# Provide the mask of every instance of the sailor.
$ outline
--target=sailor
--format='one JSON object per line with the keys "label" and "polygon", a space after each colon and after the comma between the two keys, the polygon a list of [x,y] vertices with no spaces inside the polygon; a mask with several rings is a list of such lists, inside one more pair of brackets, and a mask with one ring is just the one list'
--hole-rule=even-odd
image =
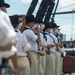
{"label": "sailor", "polygon": [[3,12],[7,12],[6,8],[9,8],[11,6],[9,4],[5,3],[5,1],[4,0],[0,0],[0,8]]}
{"label": "sailor", "polygon": [[58,28],[61,27],[56,25],[58,24],[54,23],[50,23],[52,26],[51,32],[53,32],[49,34],[53,37],[56,47],[56,53],[55,51],[56,59],[56,70],[55,68],[56,72],[55,74],[57,75],[61,75],[62,73],[62,62],[61,53],[64,53],[65,52],[64,49],[63,45],[60,43],[60,39],[59,39],[57,34],[58,32]]}
{"label": "sailor", "polygon": [[[30,75],[30,67],[29,62],[30,61],[31,64],[30,52],[29,51],[30,47],[31,47],[26,38],[20,31],[19,29],[20,29],[22,25],[23,24],[19,22],[19,16],[17,15],[12,15],[14,16],[10,16],[11,22],[13,26],[14,27],[17,34],[17,36],[16,36],[18,39],[18,44],[16,45],[17,51],[18,49],[17,54],[17,59],[18,67],[18,71],[19,75]],[[27,57],[28,57],[28,58],[27,59]],[[29,61],[28,60],[29,58]]]}
{"label": "sailor", "polygon": [[46,75],[55,75],[55,63],[56,59],[55,52],[55,44],[53,39],[50,35],[50,31],[51,27],[49,23],[46,23],[45,26],[44,30],[45,38],[47,42],[48,48],[46,58]]}
{"label": "sailor", "polygon": [[[15,54],[15,51],[18,50],[13,46],[13,39],[15,37],[16,34],[12,26],[8,16],[7,16],[7,14],[6,14],[6,8],[9,8],[11,6],[9,4],[5,3],[5,1],[4,0],[0,0],[0,34],[1,36],[0,36],[1,38],[0,39],[1,44],[0,44],[0,50],[2,51],[0,52],[1,54],[0,55],[2,56],[2,58],[6,59],[5,58],[8,58],[11,57],[12,61],[15,61],[13,62],[13,66],[14,66],[13,71],[15,75],[17,75],[17,62],[16,62],[16,54]],[[7,61],[7,59],[6,60]],[[2,40],[3,39],[3,40]],[[12,57],[11,56],[12,56]]]}
{"label": "sailor", "polygon": [[19,23],[19,15],[12,15],[14,16],[10,16],[10,19],[13,26],[14,27],[17,34],[16,38],[17,37],[18,38],[18,42],[16,46],[17,50],[17,60],[18,70],[18,74],[21,75],[30,75],[30,68],[29,61],[31,63],[30,51],[29,50],[31,46],[28,42],[25,36],[21,33],[19,29],[20,29],[22,25],[23,24]]}
{"label": "sailor", "polygon": [[33,15],[29,15],[31,16],[26,16],[26,26],[23,33],[26,37],[31,46],[30,50],[32,63],[30,71],[31,71],[30,74],[31,75],[38,75],[38,62],[37,57],[38,47],[37,43],[38,39],[38,36],[32,31],[32,27],[33,29],[36,21]]}
{"label": "sailor", "polygon": [[[35,25],[32,29],[34,32],[38,37],[39,38],[39,41],[38,41],[38,52],[39,52],[37,55],[37,58],[38,58],[38,75],[44,75],[44,72],[43,72],[43,67],[42,67],[42,58],[45,55],[45,51],[43,50],[44,46],[42,44],[45,43],[44,41],[46,40],[43,38],[43,34],[41,33],[41,25],[39,24],[39,21],[37,21],[37,23]],[[41,53],[39,54],[39,53]]]}
{"label": "sailor", "polygon": [[41,56],[41,61],[42,71],[42,75],[45,75],[46,65],[46,49],[47,43],[44,37],[43,29],[45,28],[44,22],[39,19],[38,21],[37,19],[37,24],[40,25],[40,42],[41,46],[40,46],[42,51],[44,54],[45,55]]}

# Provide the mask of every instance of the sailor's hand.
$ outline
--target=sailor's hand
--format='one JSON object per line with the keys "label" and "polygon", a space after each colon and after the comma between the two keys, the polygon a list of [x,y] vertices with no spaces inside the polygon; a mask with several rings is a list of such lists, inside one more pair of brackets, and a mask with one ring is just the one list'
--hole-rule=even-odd
{"label": "sailor's hand", "polygon": [[58,43],[55,43],[55,46],[58,46]]}
{"label": "sailor's hand", "polygon": [[60,46],[58,47],[63,48],[63,45],[61,44],[58,45]]}
{"label": "sailor's hand", "polygon": [[63,57],[67,56],[66,52],[65,52],[60,55]]}
{"label": "sailor's hand", "polygon": [[37,52],[40,56],[44,56],[45,55],[43,51],[39,51]]}
{"label": "sailor's hand", "polygon": [[56,44],[52,44],[51,47],[54,47],[55,45]]}
{"label": "sailor's hand", "polygon": [[19,75],[17,70],[15,69],[13,69],[13,74],[15,75]]}
{"label": "sailor's hand", "polygon": [[61,44],[55,43],[55,46],[57,46],[61,48],[63,48],[63,45]]}

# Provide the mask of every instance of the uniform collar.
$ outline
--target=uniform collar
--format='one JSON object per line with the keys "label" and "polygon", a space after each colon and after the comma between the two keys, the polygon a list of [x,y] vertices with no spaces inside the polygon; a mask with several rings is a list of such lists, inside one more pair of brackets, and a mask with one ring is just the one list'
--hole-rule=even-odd
{"label": "uniform collar", "polygon": [[15,29],[15,32],[20,33],[22,32],[18,29]]}
{"label": "uniform collar", "polygon": [[55,35],[57,35],[53,32],[50,32]]}
{"label": "uniform collar", "polygon": [[49,33],[45,31],[46,34],[51,34]]}
{"label": "uniform collar", "polygon": [[28,26],[25,26],[30,29],[32,29]]}
{"label": "uniform collar", "polygon": [[43,31],[39,31],[42,32],[43,34]]}

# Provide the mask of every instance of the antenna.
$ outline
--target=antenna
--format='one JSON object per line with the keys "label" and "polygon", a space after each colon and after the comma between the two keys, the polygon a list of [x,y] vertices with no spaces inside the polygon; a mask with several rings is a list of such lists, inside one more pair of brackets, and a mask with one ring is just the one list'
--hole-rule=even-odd
{"label": "antenna", "polygon": [[[73,28],[74,18],[74,14],[72,12],[72,22],[71,33],[71,41],[73,41]],[[74,10],[71,11],[74,12]]]}

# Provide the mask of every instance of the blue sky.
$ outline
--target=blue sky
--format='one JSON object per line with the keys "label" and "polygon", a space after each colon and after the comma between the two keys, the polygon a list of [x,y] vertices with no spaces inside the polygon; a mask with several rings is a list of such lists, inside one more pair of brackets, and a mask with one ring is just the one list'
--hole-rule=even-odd
{"label": "blue sky", "polygon": [[[59,26],[60,24],[61,32],[64,32],[62,33],[66,34],[66,39],[69,40],[70,40],[70,39],[72,36],[70,35],[74,34],[73,35],[73,39],[75,39],[75,24],[74,26],[75,22],[75,14],[71,14],[67,15],[56,15],[55,17],[55,21]],[[26,14],[27,11],[29,7],[32,0],[5,0],[5,2],[9,3],[11,7],[7,9],[8,11],[8,15],[21,14]],[[75,0],[60,0],[60,1],[57,11],[66,11],[71,10],[69,11],[74,10],[75,10]],[[42,0],[39,0],[39,4],[40,2]],[[65,8],[64,9],[64,7],[65,7]]]}

